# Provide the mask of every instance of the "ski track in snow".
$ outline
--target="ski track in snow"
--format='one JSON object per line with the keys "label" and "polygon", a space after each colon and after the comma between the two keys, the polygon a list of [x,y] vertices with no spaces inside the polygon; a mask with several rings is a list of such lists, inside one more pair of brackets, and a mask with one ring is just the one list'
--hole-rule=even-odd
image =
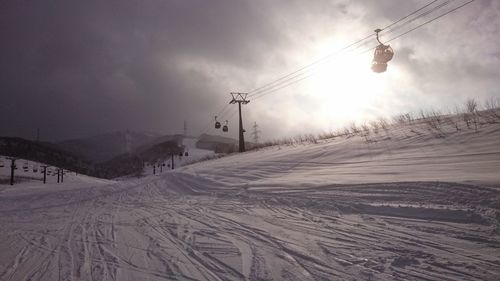
{"label": "ski track in snow", "polygon": [[84,183],[48,186],[23,184],[13,187],[1,186],[0,195],[0,280],[315,280],[497,280],[500,275],[500,243],[499,130],[497,125],[490,130],[437,140],[420,135],[390,142],[363,143],[362,139],[340,139],[316,145],[267,149],[200,163],[160,175],[114,182],[88,180]]}
{"label": "ski track in snow", "polygon": [[[197,177],[182,173],[169,173],[161,178],[145,182],[139,181],[54,193],[44,196],[8,197],[0,200],[2,246],[0,280],[371,280],[495,280],[500,272],[500,238],[498,234],[498,212],[499,192],[493,189],[456,183],[420,182],[326,186],[280,193],[228,188],[224,189],[196,184]],[[24,205],[31,208],[15,208]]]}

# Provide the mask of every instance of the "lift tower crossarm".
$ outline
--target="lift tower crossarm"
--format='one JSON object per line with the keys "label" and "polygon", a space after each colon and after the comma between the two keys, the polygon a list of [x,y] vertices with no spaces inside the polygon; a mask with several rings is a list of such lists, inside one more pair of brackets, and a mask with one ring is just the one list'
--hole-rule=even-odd
{"label": "lift tower crossarm", "polygon": [[241,104],[247,104],[250,102],[247,98],[248,93],[231,92],[232,100],[228,103],[230,104],[234,104],[238,103],[239,115],[239,152],[245,152],[244,132],[243,125],[241,110]]}

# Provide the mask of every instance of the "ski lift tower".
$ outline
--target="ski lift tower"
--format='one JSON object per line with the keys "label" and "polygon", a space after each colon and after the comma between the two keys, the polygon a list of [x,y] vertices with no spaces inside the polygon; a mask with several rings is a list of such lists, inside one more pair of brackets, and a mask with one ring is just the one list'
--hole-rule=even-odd
{"label": "ski lift tower", "polygon": [[16,168],[15,162],[17,159],[13,157],[7,157],[7,159],[11,160],[11,164],[10,166],[11,170],[10,177],[10,185],[14,185],[14,171]]}
{"label": "ski lift tower", "polygon": [[239,152],[245,152],[244,134],[245,130],[243,128],[243,124],[241,110],[241,104],[247,104],[250,102],[247,98],[248,93],[241,93],[234,92],[230,93],[233,99],[228,103],[233,104],[234,104],[238,103],[239,115]]}

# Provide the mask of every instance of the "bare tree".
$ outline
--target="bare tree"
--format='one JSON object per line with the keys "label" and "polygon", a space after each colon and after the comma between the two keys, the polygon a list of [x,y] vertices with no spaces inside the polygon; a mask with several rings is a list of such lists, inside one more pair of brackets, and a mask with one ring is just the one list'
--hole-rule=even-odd
{"label": "bare tree", "polygon": [[344,127],[343,130],[344,137],[345,136],[349,136],[350,135],[350,131],[348,127]]}
{"label": "bare tree", "polygon": [[380,126],[384,131],[385,132],[387,137],[389,137],[389,122],[386,118],[382,117],[381,116],[378,120],[378,122]]}
{"label": "bare tree", "polygon": [[369,140],[370,131],[369,127],[366,123],[362,125],[361,126],[361,134],[365,139],[366,142],[370,141]]}
{"label": "bare tree", "polygon": [[360,130],[355,123],[356,122],[352,122],[350,125],[350,131],[354,134],[356,134],[360,133]]}
{"label": "bare tree", "polygon": [[457,106],[456,105],[453,111],[454,116],[455,115],[452,119],[454,123],[454,125],[456,129],[456,131],[458,131],[460,130],[459,126],[459,122],[460,118],[459,117],[461,114],[461,109]]}
{"label": "bare tree", "polygon": [[470,117],[474,124],[476,133],[478,130],[478,104],[476,100],[472,98],[469,98],[465,103],[465,105],[467,112],[470,116]]}
{"label": "bare tree", "polygon": [[374,134],[378,135],[379,133],[379,123],[376,121],[370,121],[369,123],[371,127],[373,132],[374,132]]}
{"label": "bare tree", "polygon": [[485,112],[487,119],[488,123],[497,123],[500,119],[500,99],[497,99],[491,98],[487,100],[486,100],[484,104]]}
{"label": "bare tree", "polygon": [[404,116],[406,120],[408,123],[409,124],[413,124],[414,119],[411,113],[405,113]]}
{"label": "bare tree", "polygon": [[477,101],[475,99],[471,98],[468,98],[465,104],[466,106],[466,110],[470,113],[475,113],[477,111],[478,107]]}

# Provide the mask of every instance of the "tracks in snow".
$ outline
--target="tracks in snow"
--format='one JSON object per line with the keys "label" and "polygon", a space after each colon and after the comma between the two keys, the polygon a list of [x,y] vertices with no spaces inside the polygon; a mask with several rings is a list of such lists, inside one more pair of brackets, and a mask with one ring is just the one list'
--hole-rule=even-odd
{"label": "tracks in snow", "polygon": [[491,189],[451,183],[421,182],[333,186],[287,190],[260,187],[259,192],[246,189],[222,189],[195,177],[182,174],[170,174],[163,178],[147,182],[124,183],[113,186],[31,196],[0,198],[0,223],[4,226],[0,231],[2,242],[0,280],[336,280],[362,279],[367,280],[494,280],[500,273],[499,192]]}

